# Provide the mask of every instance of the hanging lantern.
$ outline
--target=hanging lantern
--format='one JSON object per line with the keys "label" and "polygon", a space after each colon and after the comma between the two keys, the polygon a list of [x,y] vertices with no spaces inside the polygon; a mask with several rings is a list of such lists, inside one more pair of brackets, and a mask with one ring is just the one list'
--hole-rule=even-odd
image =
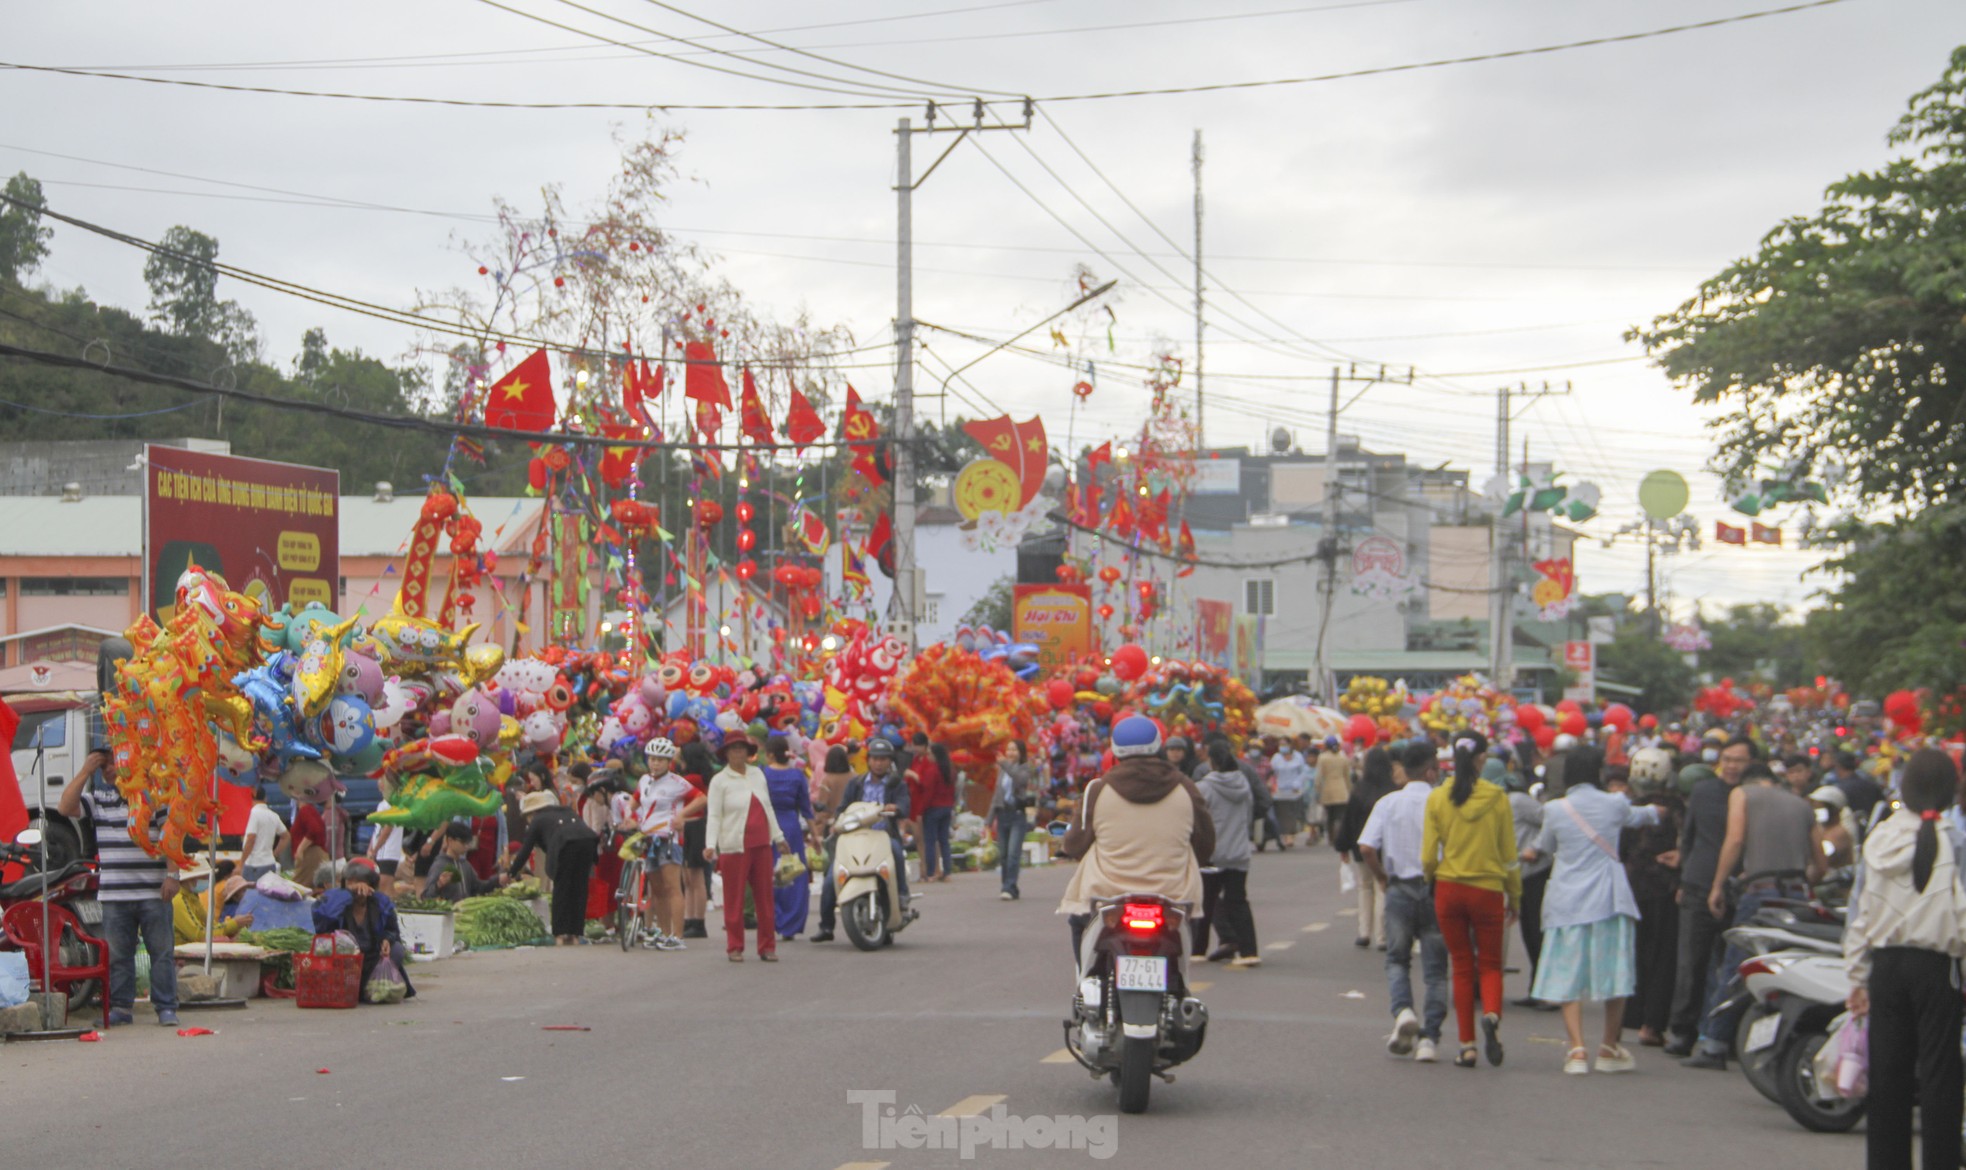
{"label": "hanging lantern", "polygon": [[735,511],[736,517],[740,523],[748,523],[752,521],[755,515],[755,507],[748,501],[739,501],[736,506]]}
{"label": "hanging lantern", "polygon": [[1100,580],[1107,585],[1115,584],[1121,577],[1121,572],[1117,567],[1109,565],[1100,569],[1098,575]]}
{"label": "hanging lantern", "polygon": [[1097,613],[1102,621],[1111,619],[1116,611],[1111,604],[1101,604],[1098,608]]}
{"label": "hanging lantern", "polygon": [[738,562],[736,566],[736,574],[741,581],[749,582],[757,573],[757,566],[754,560],[747,558]]}
{"label": "hanging lantern", "polygon": [[[739,531],[737,542],[740,551],[750,552],[756,545],[756,537],[752,530],[746,528]],[[739,506],[740,516],[744,506]]]}
{"label": "hanging lantern", "polygon": [[721,504],[714,500],[705,498],[698,501],[695,507],[696,520],[699,526],[707,529],[715,526],[722,520],[724,512]]}

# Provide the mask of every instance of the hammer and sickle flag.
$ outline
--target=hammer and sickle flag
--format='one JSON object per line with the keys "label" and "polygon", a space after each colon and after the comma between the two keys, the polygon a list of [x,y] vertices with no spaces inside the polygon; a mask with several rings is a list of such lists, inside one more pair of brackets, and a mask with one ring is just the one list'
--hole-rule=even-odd
{"label": "hammer and sickle flag", "polygon": [[1030,504],[1042,487],[1048,467],[1048,444],[1042,420],[1039,416],[1018,424],[1005,414],[997,418],[966,423],[962,428],[994,458],[1008,466],[1017,475],[1021,493],[1019,508]]}

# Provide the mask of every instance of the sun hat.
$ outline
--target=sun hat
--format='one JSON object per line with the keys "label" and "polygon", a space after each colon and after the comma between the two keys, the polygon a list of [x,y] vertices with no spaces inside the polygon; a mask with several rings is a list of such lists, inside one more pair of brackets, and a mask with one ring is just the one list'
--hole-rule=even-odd
{"label": "sun hat", "polygon": [[1847,808],[1849,803],[1848,795],[1839,787],[1825,784],[1808,793],[1808,799],[1815,802],[1831,805],[1840,809]]}
{"label": "sun hat", "polygon": [[544,791],[539,791],[526,794],[520,800],[520,810],[523,815],[528,815],[547,808],[557,806],[559,802],[555,794]]}

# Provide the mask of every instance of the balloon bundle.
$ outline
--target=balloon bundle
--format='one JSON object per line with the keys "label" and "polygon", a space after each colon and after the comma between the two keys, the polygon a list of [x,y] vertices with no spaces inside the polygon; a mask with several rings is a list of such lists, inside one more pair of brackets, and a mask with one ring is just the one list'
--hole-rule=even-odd
{"label": "balloon bundle", "polygon": [[[134,652],[117,666],[114,688],[105,698],[105,716],[118,789],[131,808],[131,839],[149,855],[162,856],[181,867],[190,861],[183,844],[187,838],[211,839],[218,807],[211,780],[219,768],[218,738],[211,721],[226,723],[237,743],[254,745],[249,709],[231,677],[250,661],[259,622],[257,602],[230,589],[220,575],[193,566],[178,581],[175,610],[161,630],[146,614],[126,632]],[[147,828],[158,811],[167,813],[161,841],[153,844]]]}
{"label": "balloon bundle", "polygon": [[1898,690],[1888,694],[1882,703],[1882,709],[1897,738],[1915,737],[1923,733],[1925,720],[1918,693],[1908,690]]}
{"label": "balloon bundle", "polygon": [[952,761],[975,776],[992,777],[995,763],[1013,740],[1029,743],[1036,735],[1035,713],[1039,702],[1004,661],[987,661],[973,652],[940,643],[923,651],[894,685],[889,702],[909,730],[924,733],[949,749]]}
{"label": "balloon bundle", "polygon": [[1692,705],[1694,709],[1724,722],[1739,714],[1754,709],[1755,703],[1749,696],[1737,690],[1733,678],[1724,678],[1717,684],[1703,688],[1696,694]]}
{"label": "balloon bundle", "polygon": [[1487,678],[1471,672],[1458,678],[1420,703],[1416,717],[1424,730],[1453,732],[1471,728],[1486,733],[1508,721],[1505,713],[1511,709],[1512,700],[1489,684]]}
{"label": "balloon bundle", "polygon": [[953,643],[958,649],[976,654],[985,661],[1003,661],[1021,681],[1031,682],[1042,672],[1038,660],[1040,649],[1036,644],[1012,642],[1010,635],[987,626],[970,627],[965,625],[957,627]]}
{"label": "balloon bundle", "polygon": [[900,673],[908,652],[904,643],[892,635],[878,635],[862,624],[853,624],[849,639],[824,666],[824,713],[819,734],[829,742],[864,738],[870,728],[880,725],[884,699],[890,685]]}
{"label": "balloon bundle", "polygon": [[1353,676],[1338,699],[1338,710],[1354,718],[1362,716],[1370,720],[1376,729],[1375,737],[1390,740],[1402,738],[1411,730],[1406,717],[1415,709],[1403,679],[1390,684],[1383,678],[1371,676]]}

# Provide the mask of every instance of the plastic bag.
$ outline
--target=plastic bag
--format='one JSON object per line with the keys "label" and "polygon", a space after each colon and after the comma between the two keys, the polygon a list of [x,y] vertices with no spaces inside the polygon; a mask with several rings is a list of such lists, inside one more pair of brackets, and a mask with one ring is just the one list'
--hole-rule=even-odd
{"label": "plastic bag", "polygon": [[361,953],[358,945],[352,933],[345,931],[335,931],[333,938],[333,949],[335,954],[344,955],[353,955]]}
{"label": "plastic bag", "polygon": [[1868,1087],[1868,1042],[1867,1019],[1846,1014],[1837,1019],[1825,1041],[1814,1057],[1814,1071],[1818,1094],[1833,1095],[1846,1099],[1857,1099],[1866,1096]]}
{"label": "plastic bag", "polygon": [[407,981],[393,955],[385,953],[378,961],[364,987],[365,998],[372,1004],[391,1004],[400,1003],[405,999],[407,991]]}
{"label": "plastic bag", "polygon": [[782,888],[791,886],[805,876],[807,869],[805,862],[795,853],[786,853],[778,858],[774,870],[773,878],[775,887]]}
{"label": "plastic bag", "polygon": [[1354,866],[1349,862],[1341,863],[1340,874],[1341,894],[1351,894],[1356,892],[1358,881]]}
{"label": "plastic bag", "polygon": [[0,1007],[14,1007],[26,1002],[30,993],[30,978],[26,953],[20,951],[0,952]]}

